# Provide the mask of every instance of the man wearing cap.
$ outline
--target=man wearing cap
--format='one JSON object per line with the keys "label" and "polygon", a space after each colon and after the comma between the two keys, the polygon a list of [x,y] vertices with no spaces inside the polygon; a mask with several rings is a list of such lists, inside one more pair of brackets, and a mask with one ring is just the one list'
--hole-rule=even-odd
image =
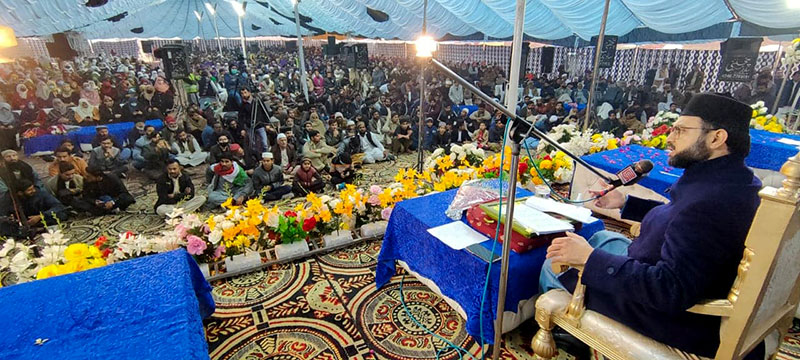
{"label": "man wearing cap", "polygon": [[274,164],[281,167],[285,173],[290,173],[297,164],[297,152],[294,144],[290,143],[286,135],[282,133],[277,135],[277,142],[272,149]]}
{"label": "man wearing cap", "polygon": [[254,171],[252,178],[255,194],[260,195],[264,201],[268,201],[281,199],[285,195],[291,192],[291,186],[284,185],[284,178],[282,169],[274,164],[274,156],[272,152],[264,152],[262,155],[261,164]]}
{"label": "man wearing cap", "polygon": [[208,189],[208,197],[206,205],[209,209],[216,209],[230,197],[232,198],[235,205],[240,205],[253,193],[252,181],[230,152],[225,152],[219,155],[219,162],[210,165],[206,174],[206,179],[209,184]]}
{"label": "man wearing cap", "polygon": [[190,176],[183,172],[183,168],[178,161],[174,159],[169,159],[166,165],[166,172],[156,181],[156,187],[158,199],[154,206],[155,211],[158,215],[163,217],[173,212],[176,207],[182,208],[185,213],[194,212],[205,204],[206,200],[204,196],[195,194],[195,188]]}
{"label": "man wearing cap", "polygon": [[[566,237],[556,238],[548,248],[547,257],[538,285],[545,291],[554,288],[573,289],[577,278],[573,269],[558,277],[551,270],[550,262],[585,266],[581,280],[586,286],[586,306],[662,343],[699,356],[713,357],[719,345],[720,318],[690,313],[685,310],[704,299],[726,298],[735,278],[744,248],[744,242],[760,201],[758,195],[761,183],[743,161],[750,151],[749,123],[752,111],[748,105],[723,96],[705,93],[694,96],[675,123],[667,139],[670,166],[686,169],[670,190],[671,202],[666,204],[640,199],[613,191],[597,200],[595,205],[601,208],[622,209],[622,218],[641,222],[641,234],[633,243],[622,235],[606,231],[597,233],[588,240],[569,232]],[[762,344],[749,355],[762,359],[764,349]]]}
{"label": "man wearing cap", "polygon": [[309,130],[309,136],[310,140],[303,145],[303,156],[311,160],[313,167],[320,171],[326,171],[329,167],[329,158],[333,156],[337,153],[337,149],[331,146],[328,146],[323,139],[322,134],[315,130]]}
{"label": "man wearing cap", "polygon": [[2,155],[3,161],[0,165],[0,186],[0,193],[4,192],[9,188],[13,188],[14,184],[22,179],[27,179],[34,183],[37,187],[41,188],[43,185],[38,175],[29,164],[19,159],[18,153],[14,150],[8,149],[0,152],[0,155]]}

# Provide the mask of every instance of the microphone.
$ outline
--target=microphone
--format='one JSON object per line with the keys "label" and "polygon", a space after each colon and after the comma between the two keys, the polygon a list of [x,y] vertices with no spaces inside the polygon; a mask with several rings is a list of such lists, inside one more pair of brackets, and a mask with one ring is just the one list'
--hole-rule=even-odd
{"label": "microphone", "polygon": [[617,179],[607,183],[612,187],[602,191],[598,194],[597,198],[604,196],[618,187],[623,186],[629,186],[635,184],[649,173],[654,166],[651,160],[643,159],[622,169],[616,174]]}

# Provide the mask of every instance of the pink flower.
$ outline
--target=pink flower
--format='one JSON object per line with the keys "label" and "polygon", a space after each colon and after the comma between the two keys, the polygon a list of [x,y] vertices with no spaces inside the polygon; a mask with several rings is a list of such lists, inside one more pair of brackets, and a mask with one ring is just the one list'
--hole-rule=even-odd
{"label": "pink flower", "polygon": [[382,219],[387,220],[389,220],[391,214],[393,209],[393,207],[386,207],[388,208],[384,208],[381,212],[381,215]]}
{"label": "pink flower", "polygon": [[189,254],[194,255],[200,255],[206,250],[207,246],[206,242],[200,238],[194,235],[189,235],[187,238],[187,250]]}
{"label": "pink flower", "polygon": [[175,232],[178,236],[180,239],[184,239],[187,235],[188,229],[182,224],[178,224],[175,228]]}
{"label": "pink flower", "polygon": [[380,201],[377,195],[372,195],[368,198],[367,202],[372,205],[375,206],[379,205],[380,203]]}
{"label": "pink flower", "polygon": [[369,189],[370,193],[377,195],[381,193],[382,191],[381,187],[377,185],[371,185]]}
{"label": "pink flower", "polygon": [[214,253],[214,258],[218,258],[222,256],[224,253],[226,249],[224,245],[221,245],[217,247]]}

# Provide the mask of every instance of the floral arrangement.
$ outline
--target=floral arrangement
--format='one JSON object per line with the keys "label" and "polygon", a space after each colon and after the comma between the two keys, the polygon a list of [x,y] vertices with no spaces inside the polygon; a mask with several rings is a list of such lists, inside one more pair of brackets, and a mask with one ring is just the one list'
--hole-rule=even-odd
{"label": "floral arrangement", "polygon": [[785,120],[768,113],[768,110],[763,101],[758,101],[757,103],[750,105],[753,110],[750,123],[750,127],[759,130],[764,130],[776,133],[784,133],[785,129]]}
{"label": "floral arrangement", "polygon": [[629,130],[624,133],[622,138],[620,139],[619,140],[619,145],[622,146],[626,146],[634,144],[641,144],[642,140],[642,138],[640,135],[636,134],[631,130]]}
{"label": "floral arrangement", "polygon": [[608,150],[613,150],[619,148],[619,140],[614,135],[607,132],[603,132],[591,135],[592,146],[589,151],[590,154]]}
{"label": "floral arrangement", "polygon": [[542,181],[539,177],[539,172],[547,182],[562,183],[571,181],[573,173],[573,162],[567,158],[565,153],[560,151],[554,151],[549,154],[541,154],[537,155],[533,162],[536,167],[539,171],[538,174],[535,168],[531,168],[530,174],[533,178],[533,183],[537,185],[542,183]]}
{"label": "floral arrangement", "polygon": [[464,166],[471,167],[479,165],[485,159],[486,155],[483,149],[479,149],[475,144],[470,143],[462,145],[452,144],[449,149],[449,153],[442,148],[436,149],[426,160],[424,164],[424,169],[438,175],[442,174],[454,166]]}
{"label": "floral arrangement", "polygon": [[782,59],[783,64],[790,67],[796,63],[800,62],[800,38],[795,38],[790,45],[785,46],[784,56]]}
{"label": "floral arrangement", "polygon": [[[590,133],[584,133],[574,124],[563,124],[555,127],[548,133],[548,137],[558,142],[560,146],[577,156],[582,156],[588,154],[593,146]],[[557,150],[556,148],[541,140],[535,152],[548,154]]]}

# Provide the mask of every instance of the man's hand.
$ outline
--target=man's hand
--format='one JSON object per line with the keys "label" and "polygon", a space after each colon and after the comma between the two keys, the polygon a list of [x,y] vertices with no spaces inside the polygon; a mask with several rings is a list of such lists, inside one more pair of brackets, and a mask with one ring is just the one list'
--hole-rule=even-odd
{"label": "man's hand", "polygon": [[109,201],[105,203],[104,206],[105,209],[110,210],[112,209],[115,203],[113,201]]}
{"label": "man's hand", "polygon": [[188,188],[185,188],[184,192],[186,195],[190,195],[191,193],[191,188],[187,187]]}
{"label": "man's hand", "polygon": [[551,259],[552,263],[561,263],[573,266],[581,266],[585,264],[594,249],[588,243],[584,238],[571,232],[567,232],[565,237],[560,237],[553,240],[551,244],[547,249],[546,259]]}
{"label": "man's hand", "polygon": [[235,199],[235,205],[241,205],[243,203],[244,199],[244,198],[245,197],[241,196]]}
{"label": "man's hand", "polygon": [[103,206],[103,202],[99,200],[95,200],[95,206],[99,207]]}
{"label": "man's hand", "polygon": [[29,226],[33,226],[37,224],[41,221],[42,217],[39,215],[35,215],[33,216],[29,216],[27,220],[28,227]]}
{"label": "man's hand", "polygon": [[[599,208],[610,209],[620,209],[624,206],[625,202],[625,195],[618,191],[615,190],[610,192],[596,200],[593,204]],[[596,191],[588,190],[592,197],[599,196],[603,191]]]}
{"label": "man's hand", "polygon": [[175,197],[175,195],[171,193],[166,196],[171,199]]}

